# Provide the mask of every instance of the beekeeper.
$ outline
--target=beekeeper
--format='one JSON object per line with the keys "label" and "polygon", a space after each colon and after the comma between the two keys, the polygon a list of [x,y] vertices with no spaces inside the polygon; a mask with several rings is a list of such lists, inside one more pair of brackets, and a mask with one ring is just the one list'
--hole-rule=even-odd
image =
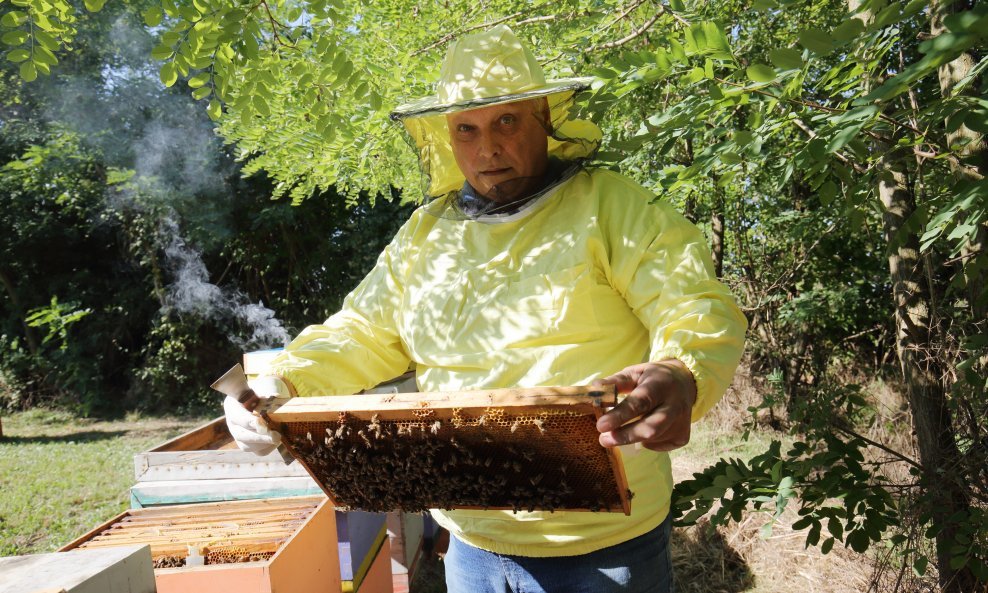
{"label": "beekeeper", "polygon": [[[260,395],[320,395],[356,393],[414,368],[420,391],[616,383],[627,398],[597,422],[603,447],[641,443],[623,459],[633,499],[631,515],[585,512],[433,511],[434,518],[453,535],[444,563],[450,592],[515,591],[669,591],[672,585],[668,543],[671,473],[668,451],[687,444],[691,423],[708,411],[728,387],[741,353],[746,322],[726,287],[715,278],[704,237],[699,230],[637,183],[615,172],[587,167],[602,137],[595,124],[569,118],[575,94],[589,86],[588,78],[547,81],[535,58],[505,25],[459,39],[451,46],[442,67],[436,95],[397,108],[391,117],[403,122],[418,151],[428,185],[428,201],[413,213],[339,311],[321,324],[308,327],[270,364],[269,375],[252,383]],[[280,439],[228,397],[228,423],[241,448],[267,454]]]}

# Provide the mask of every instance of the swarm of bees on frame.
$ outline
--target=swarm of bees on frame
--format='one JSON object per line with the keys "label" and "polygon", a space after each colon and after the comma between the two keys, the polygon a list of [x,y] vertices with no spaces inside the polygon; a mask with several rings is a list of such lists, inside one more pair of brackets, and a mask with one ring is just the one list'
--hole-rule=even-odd
{"label": "swarm of bees on frame", "polygon": [[507,509],[521,511],[577,509],[595,511],[622,511],[620,495],[606,451],[598,443],[594,417],[558,409],[535,410],[520,414],[493,407],[472,418],[454,409],[451,417],[441,418],[430,409],[414,410],[410,419],[384,421],[377,414],[365,421],[342,412],[336,422],[283,423],[281,430],[284,439],[341,506],[373,512],[395,511],[417,512],[433,508]]}

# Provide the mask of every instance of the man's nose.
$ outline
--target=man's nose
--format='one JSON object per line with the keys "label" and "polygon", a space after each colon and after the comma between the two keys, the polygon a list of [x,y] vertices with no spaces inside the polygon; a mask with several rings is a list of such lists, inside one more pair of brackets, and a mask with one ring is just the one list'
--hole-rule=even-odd
{"label": "man's nose", "polygon": [[499,140],[492,134],[483,134],[478,145],[478,150],[479,156],[487,158],[500,154],[501,150],[501,146]]}

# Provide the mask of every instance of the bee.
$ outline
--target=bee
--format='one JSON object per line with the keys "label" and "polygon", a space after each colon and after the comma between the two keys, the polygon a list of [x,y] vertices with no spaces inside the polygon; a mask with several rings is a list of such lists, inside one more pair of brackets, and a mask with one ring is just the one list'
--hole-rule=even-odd
{"label": "bee", "polygon": [[430,430],[432,434],[438,434],[440,430],[442,425],[441,421],[437,420],[431,425]]}
{"label": "bee", "polygon": [[540,433],[541,434],[545,434],[546,431],[544,427],[544,420],[540,418],[535,418],[532,422],[538,429]]}
{"label": "bee", "polygon": [[520,425],[520,421],[517,420],[512,423],[510,427],[510,431],[511,433],[515,433],[518,429]]}

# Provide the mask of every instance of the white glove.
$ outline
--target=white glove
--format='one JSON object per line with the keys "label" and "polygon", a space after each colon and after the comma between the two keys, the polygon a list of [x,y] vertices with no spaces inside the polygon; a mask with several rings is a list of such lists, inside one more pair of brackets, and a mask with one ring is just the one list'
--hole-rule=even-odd
{"label": "white glove", "polygon": [[[228,396],[224,400],[224,408],[228,429],[241,450],[261,456],[269,454],[275,450],[281,442],[281,435],[277,432],[270,429],[264,422],[262,418],[249,411],[235,398]],[[260,398],[280,396],[290,397],[290,390],[284,381],[276,377],[265,376],[248,381],[248,384]]]}

